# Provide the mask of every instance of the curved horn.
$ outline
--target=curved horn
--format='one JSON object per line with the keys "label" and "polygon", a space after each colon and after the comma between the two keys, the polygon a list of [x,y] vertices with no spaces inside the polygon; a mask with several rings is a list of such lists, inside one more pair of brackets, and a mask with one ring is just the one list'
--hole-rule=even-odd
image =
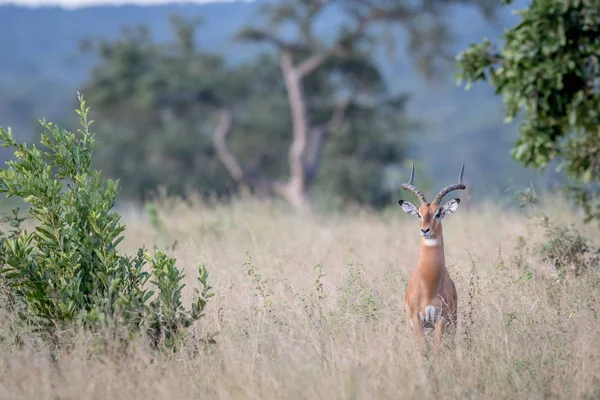
{"label": "curved horn", "polygon": [[463,163],[457,184],[450,185],[442,189],[435,197],[433,201],[433,203],[439,206],[440,202],[444,196],[450,192],[458,189],[462,190],[466,189],[466,187],[463,182],[464,166],[465,166],[464,161]]}
{"label": "curved horn", "polygon": [[422,203],[426,203],[426,201],[425,197],[414,185],[414,163],[413,161],[412,165],[410,178],[408,183],[405,183],[401,185],[402,188],[409,191],[413,192],[419,199]]}

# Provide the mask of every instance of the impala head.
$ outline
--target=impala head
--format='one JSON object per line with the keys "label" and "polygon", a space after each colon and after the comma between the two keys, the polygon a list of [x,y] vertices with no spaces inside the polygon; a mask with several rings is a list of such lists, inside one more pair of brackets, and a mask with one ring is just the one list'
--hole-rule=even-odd
{"label": "impala head", "polygon": [[440,231],[441,221],[444,217],[456,211],[460,202],[458,198],[451,199],[442,206],[439,205],[444,196],[454,190],[463,190],[467,187],[463,184],[464,162],[461,169],[458,183],[445,187],[436,195],[431,203],[427,202],[424,195],[414,185],[414,164],[413,162],[409,182],[402,185],[403,189],[410,191],[415,194],[420,201],[419,207],[408,201],[400,200],[399,203],[404,211],[408,214],[416,215],[420,220],[420,233],[423,238],[428,239],[435,239]]}

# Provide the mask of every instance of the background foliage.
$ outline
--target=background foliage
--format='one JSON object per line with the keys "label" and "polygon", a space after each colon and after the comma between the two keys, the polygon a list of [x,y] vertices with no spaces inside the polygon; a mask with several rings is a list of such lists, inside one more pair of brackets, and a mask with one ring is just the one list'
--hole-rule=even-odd
{"label": "background foliage", "polygon": [[[274,56],[274,49],[264,44],[248,44],[233,39],[247,21],[262,22],[259,12],[265,1],[193,5],[95,7],[65,11],[57,8],[29,9],[4,5],[0,14],[0,51],[11,55],[0,70],[0,114],[3,124],[13,127],[18,137],[28,138],[38,130],[37,119],[41,114],[68,127],[74,92],[78,89],[86,95],[102,123],[96,126],[100,143],[96,166],[113,178],[135,176],[139,181],[123,187],[122,199],[145,197],[147,192],[156,190],[155,183],[167,184],[178,194],[190,187],[206,193],[205,187],[227,194],[235,190],[222,166],[212,160],[207,135],[216,120],[207,116],[208,110],[178,105],[182,115],[171,116],[170,112],[158,113],[149,104],[160,88],[148,87],[124,96],[136,96],[148,113],[146,126],[135,122],[135,114],[144,115],[138,105],[121,104],[128,115],[111,115],[112,123],[83,86],[99,76],[90,71],[105,58],[95,50],[82,57],[76,50],[83,39],[89,38],[91,44],[127,45],[129,39],[137,36],[137,46],[149,50],[148,59],[170,58],[150,67],[148,74],[165,77],[166,71],[180,71],[183,81],[164,84],[170,91],[186,80],[193,89],[206,84],[194,81],[194,70],[184,71],[175,65],[185,58],[177,45],[177,35],[168,15],[185,15],[189,22],[200,16],[203,23],[194,31],[195,66],[208,62],[204,56],[219,58],[229,73],[243,66],[261,82],[271,79],[269,85],[277,85],[277,75],[269,73],[279,67],[273,58],[264,60],[264,78],[256,70],[261,64],[259,57],[263,52]],[[316,190],[320,193],[343,192],[342,198],[363,203],[385,202],[405,175],[411,159],[421,160],[418,176],[437,187],[454,180],[461,160],[467,160],[467,178],[475,197],[509,193],[533,181],[545,186],[557,184],[557,175],[549,171],[541,176],[511,161],[509,151],[517,137],[516,125],[502,125],[502,110],[492,91],[480,85],[466,94],[462,87],[456,87],[448,64],[436,63],[437,77],[428,83],[419,72],[421,51],[413,58],[407,31],[397,27],[384,27],[375,31],[379,37],[371,58],[386,83],[386,90],[405,99],[397,113],[385,128],[384,143],[393,143],[401,162],[397,167],[386,167],[384,176],[379,178],[380,167],[353,156],[364,137],[349,140],[347,153],[341,152],[342,144],[331,143],[331,152],[338,155],[339,163],[324,165]],[[289,137],[286,105],[280,101],[281,92],[275,90],[258,103],[249,97],[241,100],[249,114],[237,118],[230,139],[232,150],[244,165],[256,168],[271,178],[288,173],[279,155]],[[456,2],[441,13],[447,29],[441,33],[446,46],[442,56],[450,56],[484,36],[499,37],[503,28],[517,21],[508,8],[499,10],[493,22],[485,20],[477,8]],[[315,21],[315,32],[324,43],[328,43],[338,34],[345,17],[334,9]],[[219,70],[211,69],[211,80],[219,83]],[[357,128],[356,134],[371,128],[364,119],[364,127]],[[136,29],[140,25],[150,27],[145,34]],[[163,148],[162,170],[156,166]],[[153,140],[142,139],[145,130]],[[110,159],[106,145],[116,155]],[[0,156],[5,159],[12,155],[4,152]],[[340,179],[326,179],[330,173]],[[285,35],[294,33],[284,26]],[[520,0],[512,9],[526,3]],[[135,168],[140,161],[146,168]],[[103,71],[108,76],[117,71]],[[167,44],[176,46],[165,51]],[[265,136],[270,139],[266,150]]]}
{"label": "background foliage", "polygon": [[[207,194],[221,196],[238,190],[215,154],[212,135],[215,128],[215,110],[222,106],[233,109],[234,119],[231,138],[232,152],[239,156],[241,164],[248,166],[250,173],[260,173],[276,179],[285,178],[288,169],[285,156],[291,140],[289,107],[277,59],[266,53],[254,61],[231,67],[220,56],[198,49],[194,40],[198,22],[171,18],[174,42],[153,43],[149,29],[142,27],[127,32],[117,41],[103,41],[87,44],[86,50],[94,51],[100,59],[84,89],[104,120],[100,127],[105,142],[97,162],[109,175],[121,177],[128,196],[140,199],[163,184],[172,194],[181,195],[199,189]],[[356,103],[348,109],[345,127],[325,150],[325,172],[319,175],[317,185],[349,201],[379,205],[388,203],[390,190],[381,183],[381,176],[385,176],[385,167],[399,161],[402,155],[403,99],[393,99],[387,103],[380,101],[375,105]],[[307,95],[317,121],[327,119],[333,108],[332,99],[337,91],[330,75],[340,72],[356,79],[361,74],[362,85],[372,86],[375,96],[386,94],[377,69],[357,59],[343,64],[332,61],[325,70],[311,77],[306,86]]]}

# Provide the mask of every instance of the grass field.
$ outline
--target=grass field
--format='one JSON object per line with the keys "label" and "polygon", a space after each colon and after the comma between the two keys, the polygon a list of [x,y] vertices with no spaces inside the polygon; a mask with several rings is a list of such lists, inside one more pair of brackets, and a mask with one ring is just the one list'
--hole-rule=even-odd
{"label": "grass field", "polygon": [[[205,262],[216,295],[210,300],[206,316],[192,330],[185,349],[173,355],[153,354],[141,339],[127,353],[109,345],[102,353],[92,351],[102,338],[75,332],[70,345],[61,348],[51,363],[48,348],[11,328],[11,315],[0,316],[0,398],[6,399],[406,399],[600,399],[600,272],[596,264],[584,275],[561,281],[535,249],[550,236],[521,210],[505,211],[489,203],[462,208],[444,220],[446,261],[459,295],[459,327],[455,351],[444,351],[437,363],[419,360],[403,306],[407,277],[416,262],[418,246],[418,221],[393,208],[383,214],[360,211],[306,217],[292,214],[283,207],[248,200],[214,208],[178,203],[162,204],[158,211],[165,230],[159,233],[144,214],[126,212],[123,218],[128,227],[122,249],[131,254],[141,245],[168,247],[176,240],[175,248],[169,251],[189,273],[188,297],[194,284],[195,263]],[[559,226],[572,224],[596,245],[600,244],[596,225],[582,225],[582,218],[556,199],[541,208]]]}

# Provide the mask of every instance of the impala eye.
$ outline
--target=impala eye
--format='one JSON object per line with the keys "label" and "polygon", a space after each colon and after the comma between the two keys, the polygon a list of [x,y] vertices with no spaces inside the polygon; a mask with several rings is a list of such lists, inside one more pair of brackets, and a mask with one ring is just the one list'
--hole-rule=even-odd
{"label": "impala eye", "polygon": [[434,218],[436,219],[439,219],[441,216],[441,210],[440,210],[435,214]]}

